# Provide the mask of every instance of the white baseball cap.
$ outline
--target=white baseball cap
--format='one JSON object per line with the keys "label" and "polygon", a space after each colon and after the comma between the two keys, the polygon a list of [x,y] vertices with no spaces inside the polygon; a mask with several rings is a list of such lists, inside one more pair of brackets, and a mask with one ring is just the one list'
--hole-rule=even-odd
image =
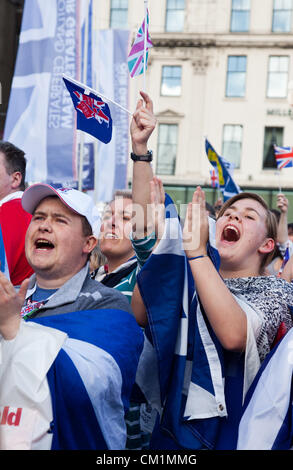
{"label": "white baseball cap", "polygon": [[100,215],[98,209],[94,204],[91,197],[87,194],[71,188],[61,188],[57,189],[45,183],[37,183],[28,187],[24,192],[22,196],[22,206],[24,210],[31,214],[33,214],[39,203],[45,198],[49,196],[58,196],[63,203],[69,208],[78,214],[84,216],[88,221],[92,228],[94,234],[98,233],[100,226]]}

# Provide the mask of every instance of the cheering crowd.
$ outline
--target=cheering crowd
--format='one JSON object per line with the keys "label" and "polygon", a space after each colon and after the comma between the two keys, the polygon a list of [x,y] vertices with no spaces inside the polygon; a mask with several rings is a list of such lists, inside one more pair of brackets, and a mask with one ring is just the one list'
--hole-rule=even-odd
{"label": "cheering crowd", "polygon": [[[287,217],[289,201],[280,193],[277,200],[278,211],[273,212],[258,194],[243,192],[212,208],[206,203],[204,191],[198,186],[188,206],[184,222],[180,221],[160,179],[152,173],[152,153],[148,147],[148,141],[156,125],[152,100],[142,92],[130,126],[133,166],[132,191],[119,191],[106,206],[102,220],[89,195],[73,189],[56,189],[44,183],[33,184],[24,190],[25,160],[23,152],[7,142],[0,143],[0,221],[4,264],[0,278],[0,384],[0,449],[90,449],[94,450],[151,449],[291,449],[293,432],[285,420],[291,413],[291,390],[292,366],[288,349],[292,330],[293,286],[293,249]],[[284,362],[274,364],[279,353]]]}

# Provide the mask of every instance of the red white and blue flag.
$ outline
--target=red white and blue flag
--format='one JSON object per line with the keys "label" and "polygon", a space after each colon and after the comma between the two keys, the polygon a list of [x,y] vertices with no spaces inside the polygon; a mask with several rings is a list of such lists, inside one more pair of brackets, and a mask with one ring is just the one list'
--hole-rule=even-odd
{"label": "red white and blue flag", "polygon": [[274,149],[276,161],[278,169],[293,167],[293,148],[291,147],[282,147],[274,145]]}
{"label": "red white and blue flag", "polygon": [[87,87],[72,79],[63,77],[66,86],[71,96],[74,106],[77,111],[77,129],[81,130],[91,135],[104,143],[110,142],[112,135],[112,120],[109,106],[105,101],[92,91],[87,92]]}
{"label": "red white and blue flag", "polygon": [[[128,56],[128,66],[131,77],[133,77],[143,73],[144,69],[144,52],[146,47],[146,59],[145,70],[147,67],[148,53],[148,49],[153,46],[149,33],[149,14],[147,10],[147,18],[146,31],[145,28],[145,18],[138,32],[134,42]],[[146,34],[146,44],[145,41],[145,32]]]}
{"label": "red white and blue flag", "polygon": [[220,187],[219,182],[219,178],[217,170],[213,168],[214,169],[210,170],[211,184],[212,187],[214,188],[218,188]]}

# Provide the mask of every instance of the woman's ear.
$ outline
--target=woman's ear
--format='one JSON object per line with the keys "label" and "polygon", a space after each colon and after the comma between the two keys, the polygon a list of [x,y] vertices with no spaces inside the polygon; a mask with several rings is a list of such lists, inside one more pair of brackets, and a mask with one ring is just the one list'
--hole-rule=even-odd
{"label": "woman's ear", "polygon": [[271,238],[266,238],[262,245],[259,247],[258,251],[263,254],[265,254],[269,253],[273,251],[275,247],[275,241]]}

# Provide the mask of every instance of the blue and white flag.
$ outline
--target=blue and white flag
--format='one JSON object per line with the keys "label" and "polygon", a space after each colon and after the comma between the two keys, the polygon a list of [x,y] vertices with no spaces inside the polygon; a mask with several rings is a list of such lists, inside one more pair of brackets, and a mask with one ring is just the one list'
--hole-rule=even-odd
{"label": "blue and white flag", "polygon": [[2,273],[4,273],[8,280],[9,279],[10,281],[10,276],[8,264],[6,255],[3,237],[1,226],[0,227],[0,269]]}
{"label": "blue and white flag", "polygon": [[126,441],[125,412],[128,408],[139,357],[143,346],[143,335],[133,316],[125,311],[113,309],[98,309],[100,310],[79,311],[22,321],[12,349],[6,341],[0,343],[0,379],[2,385],[0,389],[0,450],[124,450]]}
{"label": "blue and white flag", "polygon": [[205,141],[205,148],[207,156],[210,162],[217,171],[219,180],[220,189],[223,195],[224,202],[233,196],[240,193],[241,190],[233,178],[229,163],[222,157],[218,155],[207,139]]}
{"label": "blue and white flag", "polygon": [[[136,380],[136,384],[146,400],[157,410],[160,416],[159,423],[154,430],[151,448],[159,449],[174,448],[198,449],[215,447],[221,418],[227,416],[224,388],[224,378],[222,348],[210,327],[195,291],[193,278],[183,248],[181,227],[176,210],[170,198],[166,196],[166,215],[165,232],[160,242],[149,259],[138,274],[137,281],[147,311],[149,324],[145,331],[144,349],[140,359]],[[219,258],[217,250],[209,242],[208,252],[217,269],[219,266]],[[215,240],[212,231],[214,221],[210,220],[210,240]]]}
{"label": "blue and white flag", "polygon": [[272,351],[268,354],[247,394],[244,406],[244,410],[242,418],[240,422],[237,449],[242,450],[288,450],[292,449],[293,439],[293,403],[292,399],[293,393],[292,383],[293,373],[293,331],[291,328],[287,333]]}
{"label": "blue and white flag", "polygon": [[125,412],[128,408],[137,366],[143,343],[143,335],[133,316],[121,310],[108,309],[81,311],[38,318],[29,321],[66,334],[67,338],[47,373],[47,378],[51,395],[53,415],[51,426],[52,439],[51,450],[111,449],[115,450],[124,449],[126,440],[126,429],[124,419]]}
{"label": "blue and white flag", "polygon": [[91,135],[104,143],[110,142],[112,135],[112,118],[108,104],[96,93],[87,89],[87,86],[72,79],[64,76],[63,79],[67,89],[69,91],[73,104],[73,105],[77,112],[77,129],[81,130]]}

